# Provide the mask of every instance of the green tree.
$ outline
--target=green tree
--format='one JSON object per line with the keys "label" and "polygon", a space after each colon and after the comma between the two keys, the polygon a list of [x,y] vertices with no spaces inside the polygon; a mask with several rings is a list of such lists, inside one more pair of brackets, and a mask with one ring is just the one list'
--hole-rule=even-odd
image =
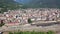
{"label": "green tree", "polygon": [[5,23],[4,24],[3,20],[1,20],[0,27],[2,27]]}
{"label": "green tree", "polygon": [[54,34],[56,33],[52,31],[48,31],[47,34]]}
{"label": "green tree", "polygon": [[9,32],[9,34],[14,34],[11,32]]}
{"label": "green tree", "polygon": [[19,32],[14,32],[14,34],[23,34],[23,32],[21,31]]}
{"label": "green tree", "polygon": [[28,23],[32,23],[31,19],[29,17],[28,22]]}
{"label": "green tree", "polygon": [[36,34],[36,32],[34,31],[32,31],[31,34]]}

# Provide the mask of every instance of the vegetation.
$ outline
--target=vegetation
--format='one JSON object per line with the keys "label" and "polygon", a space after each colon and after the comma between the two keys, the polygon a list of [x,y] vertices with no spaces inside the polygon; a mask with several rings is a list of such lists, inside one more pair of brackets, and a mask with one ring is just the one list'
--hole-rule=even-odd
{"label": "vegetation", "polygon": [[56,33],[52,31],[44,32],[33,32],[35,31],[30,32],[28,31],[24,32],[20,31],[22,32],[13,32],[15,33],[9,32],[9,34],[54,34]]}
{"label": "vegetation", "polygon": [[52,31],[48,31],[47,34],[54,34],[54,32]]}
{"label": "vegetation", "polygon": [[29,8],[60,8],[60,1],[59,3],[60,0],[44,0],[46,1],[42,0],[22,0],[25,1],[21,3],[21,0],[19,0],[20,2],[19,3],[13,0],[0,0],[0,8],[4,9],[2,10],[0,10],[0,13],[2,13],[8,10],[12,10],[22,8],[24,9]]}
{"label": "vegetation", "polygon": [[5,23],[4,24],[3,20],[1,20],[0,27],[2,27]]}
{"label": "vegetation", "polygon": [[[22,3],[24,4],[23,7],[24,8],[60,8],[60,0],[23,0]],[[21,2],[21,0],[18,1]]]}
{"label": "vegetation", "polygon": [[[25,2],[24,3],[21,3],[21,1],[19,3],[13,0],[0,0],[0,7],[1,9],[0,9],[0,13],[2,13],[8,11],[8,10],[15,10],[15,9],[19,9],[19,8],[26,9],[26,8],[60,8],[60,2],[59,2],[60,0],[46,0],[45,2],[44,0],[26,0],[26,1],[24,0]],[[26,3],[25,3],[26,2]]]}
{"label": "vegetation", "polygon": [[29,17],[28,22],[28,23],[32,23],[31,19]]}
{"label": "vegetation", "polygon": [[5,11],[12,10],[18,9],[22,6],[19,5],[23,5],[19,3],[14,1],[15,0],[0,0],[0,13],[7,12]]}
{"label": "vegetation", "polygon": [[11,32],[9,32],[9,34],[14,34]]}
{"label": "vegetation", "polygon": [[0,26],[1,27],[6,23],[1,23]]}

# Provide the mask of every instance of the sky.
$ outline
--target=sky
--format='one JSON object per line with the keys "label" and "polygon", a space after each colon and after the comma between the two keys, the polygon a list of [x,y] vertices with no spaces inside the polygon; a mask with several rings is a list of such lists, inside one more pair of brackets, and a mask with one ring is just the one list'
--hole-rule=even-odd
{"label": "sky", "polygon": [[25,4],[26,3],[27,3],[31,0],[14,0],[14,1]]}

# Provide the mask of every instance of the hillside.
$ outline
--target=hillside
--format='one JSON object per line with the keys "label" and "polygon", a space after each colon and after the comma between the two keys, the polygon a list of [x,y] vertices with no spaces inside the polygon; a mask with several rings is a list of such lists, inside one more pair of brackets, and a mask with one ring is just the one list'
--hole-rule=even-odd
{"label": "hillside", "polygon": [[8,10],[12,10],[20,8],[20,5],[23,5],[19,3],[14,1],[15,0],[0,0],[0,8],[3,8],[0,10],[0,14],[2,12],[4,12]]}
{"label": "hillside", "polygon": [[12,10],[20,8],[60,8],[60,0],[15,0],[17,1],[11,0],[0,0],[0,8],[2,8],[0,11],[0,13],[4,12],[8,10]]}
{"label": "hillside", "polygon": [[24,1],[18,0],[22,3],[24,3],[24,7],[27,8],[25,7],[36,8],[60,8],[60,0],[25,0],[27,1],[23,0]]}

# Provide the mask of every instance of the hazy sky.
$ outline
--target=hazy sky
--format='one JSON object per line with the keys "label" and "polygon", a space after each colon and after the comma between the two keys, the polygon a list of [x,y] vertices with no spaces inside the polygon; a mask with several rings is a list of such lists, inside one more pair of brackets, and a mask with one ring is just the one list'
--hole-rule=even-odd
{"label": "hazy sky", "polygon": [[27,3],[31,0],[13,0],[20,3]]}

